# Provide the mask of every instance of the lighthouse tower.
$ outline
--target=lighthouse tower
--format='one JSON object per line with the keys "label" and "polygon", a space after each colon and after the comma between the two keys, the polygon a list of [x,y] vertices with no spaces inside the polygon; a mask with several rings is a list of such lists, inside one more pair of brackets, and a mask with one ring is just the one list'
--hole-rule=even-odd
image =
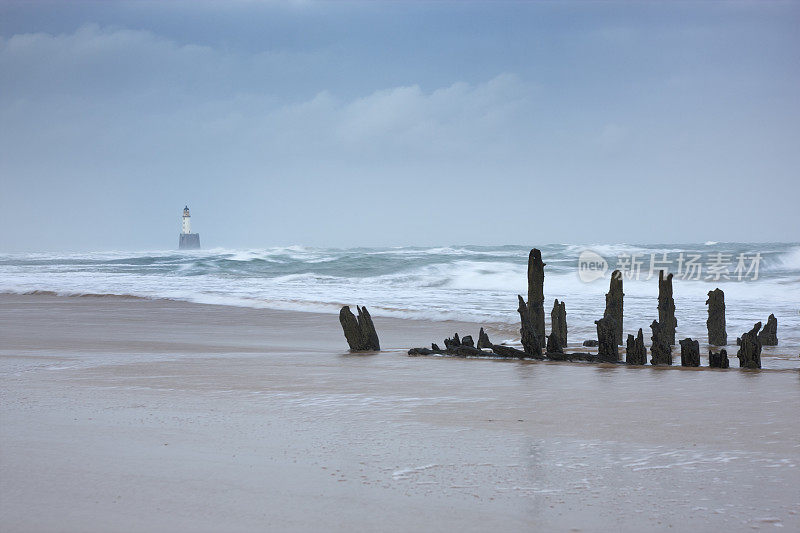
{"label": "lighthouse tower", "polygon": [[191,234],[190,221],[190,212],[188,206],[186,206],[183,211],[182,222],[182,229],[181,234]]}
{"label": "lighthouse tower", "polygon": [[191,233],[191,226],[190,211],[187,205],[183,210],[181,232],[179,236],[179,250],[192,249],[200,249],[199,233]]}

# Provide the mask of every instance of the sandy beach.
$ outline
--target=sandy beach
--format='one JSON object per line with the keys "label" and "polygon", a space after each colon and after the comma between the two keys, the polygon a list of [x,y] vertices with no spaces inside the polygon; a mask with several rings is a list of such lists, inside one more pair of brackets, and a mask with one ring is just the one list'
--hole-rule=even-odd
{"label": "sandy beach", "polygon": [[4,531],[353,531],[482,531],[496,527],[519,530],[609,531],[800,529],[800,383],[797,369],[704,371],[579,364],[407,357],[406,350],[458,332],[477,334],[478,324],[374,318],[384,351],[377,354],[349,355],[336,315],[264,310],[120,297],[62,297],[50,295],[1,295],[0,300],[0,528]]}

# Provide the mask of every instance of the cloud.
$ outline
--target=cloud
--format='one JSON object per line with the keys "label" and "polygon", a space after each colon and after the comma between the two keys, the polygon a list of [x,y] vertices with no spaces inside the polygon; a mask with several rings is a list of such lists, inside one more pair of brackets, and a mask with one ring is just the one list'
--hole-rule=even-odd
{"label": "cloud", "polygon": [[423,150],[428,146],[460,151],[472,149],[477,145],[488,146],[498,142],[509,141],[519,115],[529,112],[532,88],[523,83],[515,75],[503,74],[477,86],[461,82],[426,93],[418,86],[408,86],[379,91],[346,104],[340,110],[341,118],[338,129],[338,136],[345,144],[363,144],[377,141],[405,148]]}
{"label": "cloud", "polygon": [[1,86],[6,99],[67,95],[84,98],[120,95],[128,92],[180,87],[208,87],[208,80],[224,79],[234,66],[230,60],[208,47],[195,45],[179,45],[148,32],[123,29],[102,28],[96,25],[86,25],[70,34],[52,35],[43,33],[21,34],[0,41],[0,68],[14,76],[4,76]]}
{"label": "cloud", "polygon": [[460,82],[426,91],[418,85],[391,87],[345,100],[323,89],[308,98],[289,98],[271,93],[269,80],[282,78],[289,63],[295,72],[319,58],[313,54],[274,52],[236,54],[196,45],[181,45],[148,32],[90,25],[65,35],[24,34],[0,41],[0,69],[4,72],[0,113],[7,132],[0,140],[8,151],[20,139],[52,147],[51,156],[62,150],[75,157],[88,147],[106,149],[106,154],[120,154],[126,145],[141,154],[159,154],[169,146],[178,158],[191,151],[198,157],[240,157],[244,152],[257,163],[269,158],[271,164],[289,165],[298,157],[407,159],[457,156],[473,157],[484,151],[504,155],[516,147],[521,119],[530,114],[533,88],[512,74],[503,74],[477,85]]}

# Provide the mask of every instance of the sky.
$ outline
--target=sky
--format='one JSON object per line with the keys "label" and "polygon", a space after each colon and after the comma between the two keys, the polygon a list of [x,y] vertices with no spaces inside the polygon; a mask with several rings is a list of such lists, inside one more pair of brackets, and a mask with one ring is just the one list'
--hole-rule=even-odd
{"label": "sky", "polygon": [[183,205],[192,208],[192,224],[204,247],[252,248],[298,244],[329,247],[476,244],[757,242],[800,241],[800,2],[342,2],[233,0],[224,2],[0,2],[0,252],[176,248]]}

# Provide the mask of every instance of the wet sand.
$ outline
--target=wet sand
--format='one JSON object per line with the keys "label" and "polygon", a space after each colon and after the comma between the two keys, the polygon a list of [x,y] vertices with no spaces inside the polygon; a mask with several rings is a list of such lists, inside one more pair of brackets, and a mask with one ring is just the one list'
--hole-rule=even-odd
{"label": "wet sand", "polygon": [[407,357],[404,350],[459,332],[477,333],[478,325],[375,318],[384,353],[349,355],[336,316],[109,297],[0,296],[0,530],[5,531],[217,531],[289,530],[482,531],[495,527],[532,530],[616,531],[800,530],[800,373],[796,370],[681,370],[581,364]]}

